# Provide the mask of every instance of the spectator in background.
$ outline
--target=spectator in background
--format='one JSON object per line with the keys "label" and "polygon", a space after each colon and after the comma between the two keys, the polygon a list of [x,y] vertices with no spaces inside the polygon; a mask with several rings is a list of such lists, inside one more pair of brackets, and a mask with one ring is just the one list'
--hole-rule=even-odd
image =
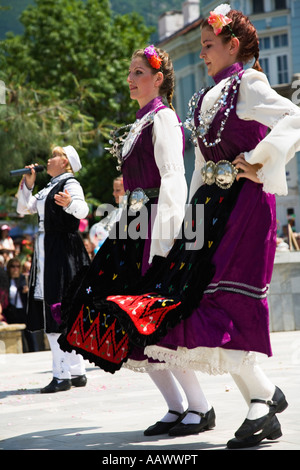
{"label": "spectator in background", "polygon": [[123,175],[116,177],[113,182],[113,194],[116,204],[118,204],[119,205],[122,200],[123,195],[124,197],[125,192],[123,182]]}
{"label": "spectator in background", "polygon": [[[9,302],[3,313],[8,324],[13,324],[18,323],[23,324],[27,324],[26,313],[26,309],[28,289],[28,285],[25,277],[21,272],[21,261],[16,257],[9,259],[7,266],[7,273],[9,285]],[[37,341],[35,335],[26,328],[22,333],[23,352],[33,352],[38,350]]]}
{"label": "spectator in background", "polygon": [[7,275],[3,267],[4,266],[0,266],[0,324],[2,323],[6,323],[6,318],[3,312],[4,310],[8,305],[8,301],[9,283]]}
{"label": "spectator in background", "polygon": [[4,250],[7,254],[8,258],[12,258],[14,256],[15,250],[14,242],[9,233],[10,231],[10,227],[6,224],[5,224],[1,226],[1,230],[0,234],[1,238],[0,243],[0,250]]}
{"label": "spectator in background", "polygon": [[25,277],[28,283],[29,276],[31,267],[31,259],[27,258],[29,259],[25,259],[22,264],[22,273]]}

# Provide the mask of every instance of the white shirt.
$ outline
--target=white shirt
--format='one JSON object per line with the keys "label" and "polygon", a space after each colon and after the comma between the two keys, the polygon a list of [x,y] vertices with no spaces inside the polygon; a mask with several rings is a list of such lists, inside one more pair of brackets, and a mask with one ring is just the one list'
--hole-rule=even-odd
{"label": "white shirt", "polygon": [[183,141],[181,127],[174,111],[168,108],[164,108],[155,114],[152,131],[152,139],[154,147],[154,151],[155,161],[159,170],[161,178],[161,183],[157,208],[157,214],[153,225],[152,234],[149,263],[151,263],[154,255],[167,256],[180,229],[182,224],[185,212],[185,205],[187,197],[187,188],[183,158]]}
{"label": "white shirt", "polygon": [[9,299],[11,304],[15,306],[17,308],[23,308],[23,306],[20,295],[18,291],[18,290],[15,279],[12,278],[10,282],[9,295]]}
{"label": "white shirt", "polygon": [[[37,266],[37,272],[34,296],[37,299],[43,299],[44,295],[44,263],[45,258],[44,245],[44,226],[45,204],[46,199],[51,190],[61,181],[73,175],[69,173],[65,173],[56,177],[52,178],[48,185],[33,196],[32,193],[33,188],[28,189],[25,183],[25,177],[21,181],[17,195],[18,200],[17,207],[17,212],[22,215],[38,213],[39,217],[39,227],[38,236],[35,242],[35,247]],[[62,208],[65,212],[72,215],[78,219],[85,218],[88,214],[89,208],[84,198],[84,194],[81,186],[79,182],[73,178],[67,181],[64,186],[71,196],[72,200],[69,206]]]}
{"label": "white shirt", "polygon": [[[56,177],[52,178],[46,187],[39,191],[36,195],[32,195],[33,188],[28,189],[25,183],[25,178],[21,181],[17,195],[18,200],[17,207],[17,212],[21,215],[39,213],[40,222],[39,231],[44,231],[44,207],[46,198],[50,192],[58,182],[59,182],[73,175],[69,173],[64,173]],[[72,178],[67,181],[64,187],[67,190],[71,196],[72,200],[69,206],[62,209],[67,213],[70,214],[79,219],[85,218],[88,215],[89,209],[84,197],[84,193],[80,184],[76,179]]]}
{"label": "white shirt", "polygon": [[[286,195],[288,191],[287,187],[285,166],[300,148],[300,108],[294,104],[288,99],[281,96],[271,88],[265,74],[251,68],[245,71],[241,80],[236,111],[239,118],[245,120],[254,120],[270,128],[271,132],[250,152],[243,152],[247,161],[252,164],[259,163],[264,164],[257,174],[263,185],[263,191],[279,195]],[[195,168],[192,178],[190,189],[190,198],[202,183],[200,171],[205,162],[199,147],[195,147]],[[216,102],[227,79],[223,79],[206,94],[202,104],[202,110],[209,108]]]}

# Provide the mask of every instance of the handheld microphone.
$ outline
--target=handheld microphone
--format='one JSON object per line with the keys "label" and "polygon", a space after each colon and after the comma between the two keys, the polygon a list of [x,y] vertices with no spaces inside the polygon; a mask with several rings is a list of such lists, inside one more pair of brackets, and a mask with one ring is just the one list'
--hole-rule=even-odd
{"label": "handheld microphone", "polygon": [[[23,169],[19,169],[10,171],[10,176],[17,176],[26,174],[30,174],[31,172],[31,168],[21,168]],[[34,168],[35,172],[41,172],[45,169],[43,165],[35,165]]]}

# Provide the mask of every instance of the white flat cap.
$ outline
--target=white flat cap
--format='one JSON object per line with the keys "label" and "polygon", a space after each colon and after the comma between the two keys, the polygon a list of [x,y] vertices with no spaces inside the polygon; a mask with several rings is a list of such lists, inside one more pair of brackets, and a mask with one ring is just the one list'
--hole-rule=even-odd
{"label": "white flat cap", "polygon": [[82,167],[79,156],[77,152],[73,146],[69,145],[70,146],[63,147],[63,149],[66,154],[70,164],[74,173],[78,172]]}

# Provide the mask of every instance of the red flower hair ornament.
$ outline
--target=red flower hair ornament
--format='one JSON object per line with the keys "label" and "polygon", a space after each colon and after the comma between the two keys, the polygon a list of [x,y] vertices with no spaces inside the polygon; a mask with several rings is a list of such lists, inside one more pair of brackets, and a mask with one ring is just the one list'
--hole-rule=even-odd
{"label": "red flower hair ornament", "polygon": [[157,69],[159,69],[161,66],[162,59],[160,58],[153,45],[150,45],[144,49],[144,53],[148,61],[152,68]]}
{"label": "red flower hair ornament", "polygon": [[[226,4],[220,4],[215,10],[210,12],[210,15],[208,19],[208,23],[213,27],[213,30],[216,35],[220,34],[224,26],[228,26],[232,21],[231,19],[226,16],[226,15],[231,9],[230,5]],[[230,26],[229,29],[231,29]]]}

